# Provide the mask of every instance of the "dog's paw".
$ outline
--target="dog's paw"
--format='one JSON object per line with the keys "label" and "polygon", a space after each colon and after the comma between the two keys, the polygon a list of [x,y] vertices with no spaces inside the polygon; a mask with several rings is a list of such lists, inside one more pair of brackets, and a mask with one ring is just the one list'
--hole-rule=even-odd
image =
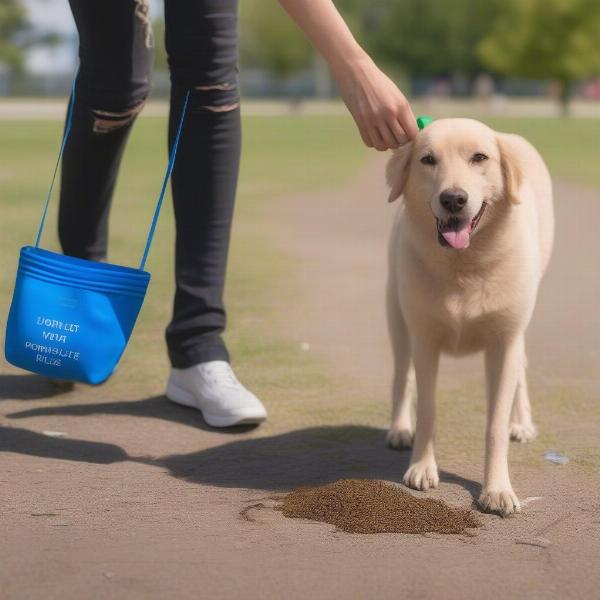
{"label": "dog's paw", "polygon": [[412,430],[407,428],[397,429],[391,428],[386,435],[386,445],[391,448],[398,449],[402,449],[411,448],[413,444],[414,434]]}
{"label": "dog's paw", "polygon": [[524,443],[535,439],[537,435],[537,431],[536,427],[532,424],[527,425],[519,423],[510,423],[509,429],[510,435],[510,440],[516,441],[520,443]]}
{"label": "dog's paw", "polygon": [[439,485],[439,477],[436,463],[432,461],[428,461],[424,462],[417,462],[410,465],[403,478],[404,485],[413,489],[424,491],[435,488]]}
{"label": "dog's paw", "polygon": [[521,511],[520,502],[511,487],[499,490],[488,488],[484,488],[479,498],[479,506],[486,512],[496,513],[504,517],[517,513]]}

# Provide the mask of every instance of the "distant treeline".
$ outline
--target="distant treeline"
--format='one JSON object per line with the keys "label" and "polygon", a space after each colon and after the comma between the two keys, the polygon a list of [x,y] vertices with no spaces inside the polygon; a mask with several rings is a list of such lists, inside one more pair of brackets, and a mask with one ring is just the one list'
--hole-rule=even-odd
{"label": "distant treeline", "polygon": [[[496,78],[515,78],[553,82],[565,107],[576,82],[600,76],[600,0],[334,0],[357,38],[374,59],[394,77],[405,81],[409,93],[420,90],[410,88],[409,83],[444,78],[452,85],[456,81],[468,89],[474,79],[484,73]],[[250,70],[261,70],[277,81],[284,82],[315,65],[315,52],[275,0],[240,0],[241,12],[240,27],[242,44],[241,55],[242,65]],[[22,68],[24,51],[29,45],[55,43],[56,39],[36,39],[28,29],[25,11],[20,0],[0,0],[0,72],[18,73]],[[162,44],[164,22],[155,20],[157,69],[166,71],[166,58]]]}
{"label": "distant treeline", "polygon": [[[600,0],[336,0],[336,4],[346,18],[355,35],[376,60],[395,75],[416,78],[447,77],[451,79],[472,80],[482,72],[498,77],[517,77],[553,81],[558,85],[563,101],[567,102],[574,83],[600,74]],[[242,61],[246,66],[262,66],[283,79],[309,66],[314,59],[314,52],[273,0],[241,0]]]}

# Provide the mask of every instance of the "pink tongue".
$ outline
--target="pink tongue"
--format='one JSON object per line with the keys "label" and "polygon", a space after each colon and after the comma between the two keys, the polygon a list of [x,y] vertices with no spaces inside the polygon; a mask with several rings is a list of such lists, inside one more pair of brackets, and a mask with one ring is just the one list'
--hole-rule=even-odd
{"label": "pink tongue", "polygon": [[464,249],[469,246],[471,225],[468,222],[463,228],[458,231],[450,231],[442,232],[442,235],[447,242],[451,246],[456,249]]}

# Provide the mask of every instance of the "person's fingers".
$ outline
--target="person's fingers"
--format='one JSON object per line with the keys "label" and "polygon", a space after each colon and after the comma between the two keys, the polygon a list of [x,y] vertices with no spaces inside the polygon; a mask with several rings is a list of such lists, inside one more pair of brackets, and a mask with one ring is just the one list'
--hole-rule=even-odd
{"label": "person's fingers", "polygon": [[416,119],[408,102],[405,98],[399,109],[398,120],[409,140],[415,139],[419,131],[416,123]]}
{"label": "person's fingers", "polygon": [[373,147],[373,143],[370,137],[368,129],[363,124],[356,120],[356,124],[359,130],[359,132],[364,144],[368,147],[371,148]]}
{"label": "person's fingers", "polygon": [[388,148],[381,135],[376,127],[372,127],[369,131],[369,135],[375,149],[379,151],[384,151],[388,149]]}
{"label": "person's fingers", "polygon": [[398,146],[401,146],[407,143],[409,140],[408,136],[397,119],[395,119],[387,124],[388,125],[396,141]]}
{"label": "person's fingers", "polygon": [[378,132],[386,145],[386,149],[395,149],[399,147],[399,143],[387,123],[382,123],[377,126]]}

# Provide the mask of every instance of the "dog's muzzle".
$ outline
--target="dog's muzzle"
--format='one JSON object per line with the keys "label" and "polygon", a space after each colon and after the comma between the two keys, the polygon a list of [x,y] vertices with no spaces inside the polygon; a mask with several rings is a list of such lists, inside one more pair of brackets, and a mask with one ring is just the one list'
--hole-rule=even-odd
{"label": "dog's muzzle", "polygon": [[436,216],[438,239],[439,244],[444,247],[451,247],[457,249],[464,249],[468,247],[470,242],[470,236],[477,226],[485,210],[487,204],[484,200],[480,209],[473,219],[469,220],[455,216],[451,216],[444,221]]}

